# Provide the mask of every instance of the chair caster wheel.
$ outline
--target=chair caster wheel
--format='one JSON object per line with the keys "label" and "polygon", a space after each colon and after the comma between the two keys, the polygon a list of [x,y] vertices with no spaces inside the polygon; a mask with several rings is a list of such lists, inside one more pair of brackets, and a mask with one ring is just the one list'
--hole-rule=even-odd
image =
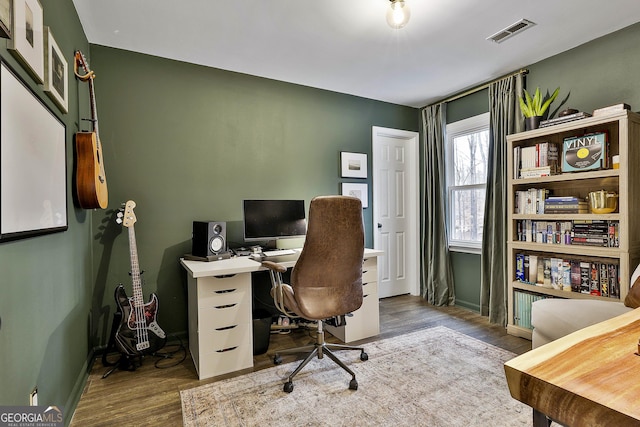
{"label": "chair caster wheel", "polygon": [[367,361],[368,359],[368,354],[366,352],[362,352],[360,356],[360,360],[363,361]]}
{"label": "chair caster wheel", "polygon": [[[291,393],[292,392],[294,387],[292,382],[289,381],[284,384],[283,391],[289,393]],[[357,388],[357,383],[356,386]]]}
{"label": "chair caster wheel", "polygon": [[274,366],[275,365],[280,365],[282,363],[282,359],[281,356],[276,354],[273,359]]}
{"label": "chair caster wheel", "polygon": [[358,388],[358,383],[356,379],[355,378],[351,380],[349,384],[349,389],[352,390],[357,390]]}

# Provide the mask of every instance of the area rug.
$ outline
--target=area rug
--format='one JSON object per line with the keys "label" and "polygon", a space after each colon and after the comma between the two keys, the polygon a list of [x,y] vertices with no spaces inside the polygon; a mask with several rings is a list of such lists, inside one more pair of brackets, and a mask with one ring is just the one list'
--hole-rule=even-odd
{"label": "area rug", "polygon": [[511,398],[507,386],[503,366],[514,354],[442,326],[438,326],[364,345],[370,360],[360,361],[358,351],[343,351],[337,353],[355,372],[360,387],[355,391],[347,389],[351,376],[327,358],[312,360],[294,379],[293,393],[283,393],[282,386],[289,374],[297,365],[293,362],[180,392],[184,426],[459,426],[531,426],[532,412],[530,408]]}

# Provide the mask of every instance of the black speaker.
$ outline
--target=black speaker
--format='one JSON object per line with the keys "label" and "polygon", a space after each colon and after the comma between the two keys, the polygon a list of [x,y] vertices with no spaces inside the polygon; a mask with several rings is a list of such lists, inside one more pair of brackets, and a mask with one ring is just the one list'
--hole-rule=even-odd
{"label": "black speaker", "polygon": [[214,221],[193,221],[192,248],[192,255],[201,257],[205,257],[218,255],[227,251],[226,234],[226,222]]}

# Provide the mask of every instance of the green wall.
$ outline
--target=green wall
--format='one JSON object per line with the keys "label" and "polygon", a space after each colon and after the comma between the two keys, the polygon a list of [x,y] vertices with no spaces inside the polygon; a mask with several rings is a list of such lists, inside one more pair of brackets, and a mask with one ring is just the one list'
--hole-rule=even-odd
{"label": "green wall", "polygon": [[[529,73],[526,78],[526,85],[531,91],[540,86],[542,91],[553,91],[557,86],[561,88],[559,100],[569,97],[566,103],[561,109],[575,108],[581,111],[591,112],[597,108],[624,102],[629,104],[633,111],[640,111],[640,79],[636,76],[640,65],[640,24],[636,24],[622,30],[529,66]],[[480,255],[457,253],[452,253],[456,296],[456,304],[479,311],[480,291]],[[447,107],[447,121],[452,122],[488,111],[487,90],[451,102]],[[561,101],[555,101],[551,109],[555,110]],[[486,107],[482,110],[482,98],[484,98]]]}
{"label": "green wall", "polygon": [[78,85],[73,77],[73,51],[79,49],[88,54],[89,46],[71,0],[41,0],[44,10],[44,24],[50,26],[57,42],[69,63],[69,114],[63,114],[43,91],[43,85],[37,85],[7,49],[7,39],[0,39],[0,57],[24,79],[42,101],[65,123],[67,140],[68,210],[69,229],[65,232],[0,244],[0,405],[29,405],[28,393],[37,385],[40,405],[52,404],[65,407],[65,416],[72,415],[66,409],[74,407],[76,398],[81,391],[91,345],[88,330],[92,292],[91,265],[92,242],[91,237],[91,216],[89,212],[75,209],[72,202],[71,179],[73,168],[72,138],[77,129],[79,113],[78,98],[83,102],[83,111],[89,109],[87,84]]}
{"label": "green wall", "polygon": [[[64,406],[68,420],[82,390],[92,349],[105,345],[114,308],[112,292],[119,282],[129,285],[129,251],[126,233],[113,220],[119,204],[131,198],[138,203],[136,230],[141,268],[145,271],[145,295],[156,291],[160,298],[159,324],[170,334],[183,334],[186,329],[185,277],[176,260],[190,249],[191,221],[212,219],[230,222],[229,241],[240,239],[241,199],[256,197],[292,197],[310,200],[314,195],[338,193],[340,181],[338,161],[340,151],[370,152],[372,125],[417,131],[419,110],[380,102],[88,44],[71,0],[42,0],[45,24],[50,26],[69,63],[69,114],[61,113],[6,49],[6,40],[0,40],[0,57],[21,75],[43,101],[64,121],[67,131],[68,199],[69,231],[0,244],[1,297],[0,304],[0,405],[26,405],[31,388],[38,386],[40,403]],[[564,95],[571,89],[570,106],[587,111],[616,102],[629,102],[636,111],[640,106],[640,92],[634,71],[640,68],[640,23],[631,27],[529,67],[528,87],[561,88]],[[79,129],[80,117],[89,117],[87,83],[78,83],[71,72],[73,50],[83,49],[97,75],[96,91],[110,198],[108,210],[85,211],[73,207],[71,192],[73,165],[72,136]],[[454,273],[459,302],[473,307],[473,296],[479,294],[479,256],[454,253]],[[368,246],[372,244],[371,208],[365,211]],[[461,111],[476,109],[464,105],[465,98],[455,102]],[[465,116],[452,109],[449,117]]]}
{"label": "green wall", "polygon": [[[94,329],[104,344],[113,306],[113,288],[122,281],[130,290],[128,273],[130,269],[127,233],[113,221],[113,210],[129,199],[137,203],[135,227],[140,265],[145,271],[144,293],[157,292],[160,300],[159,325],[171,334],[184,334],[187,328],[185,274],[178,262],[179,257],[191,250],[192,220],[228,221],[230,242],[241,242],[242,200],[246,198],[294,198],[309,201],[318,194],[339,194],[341,181],[339,166],[339,151],[368,152],[371,167],[371,126],[377,126],[413,130],[418,130],[418,109],[389,104],[346,95],[99,46],[91,46],[92,64],[98,76],[95,82],[102,143],[110,195],[109,210],[94,212],[94,263],[99,267],[95,286]],[[373,246],[371,208],[364,209],[367,246]],[[369,196],[372,190],[369,177]]]}

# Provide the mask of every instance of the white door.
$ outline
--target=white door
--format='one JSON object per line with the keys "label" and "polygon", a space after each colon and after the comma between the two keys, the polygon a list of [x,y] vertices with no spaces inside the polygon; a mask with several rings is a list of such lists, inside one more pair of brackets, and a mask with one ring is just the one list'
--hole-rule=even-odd
{"label": "white door", "polygon": [[378,275],[379,297],[386,297],[409,293],[415,295],[420,295],[419,274],[419,153],[419,134],[415,132],[378,127],[372,127],[373,179],[373,212],[374,248],[385,252],[378,260]]}

